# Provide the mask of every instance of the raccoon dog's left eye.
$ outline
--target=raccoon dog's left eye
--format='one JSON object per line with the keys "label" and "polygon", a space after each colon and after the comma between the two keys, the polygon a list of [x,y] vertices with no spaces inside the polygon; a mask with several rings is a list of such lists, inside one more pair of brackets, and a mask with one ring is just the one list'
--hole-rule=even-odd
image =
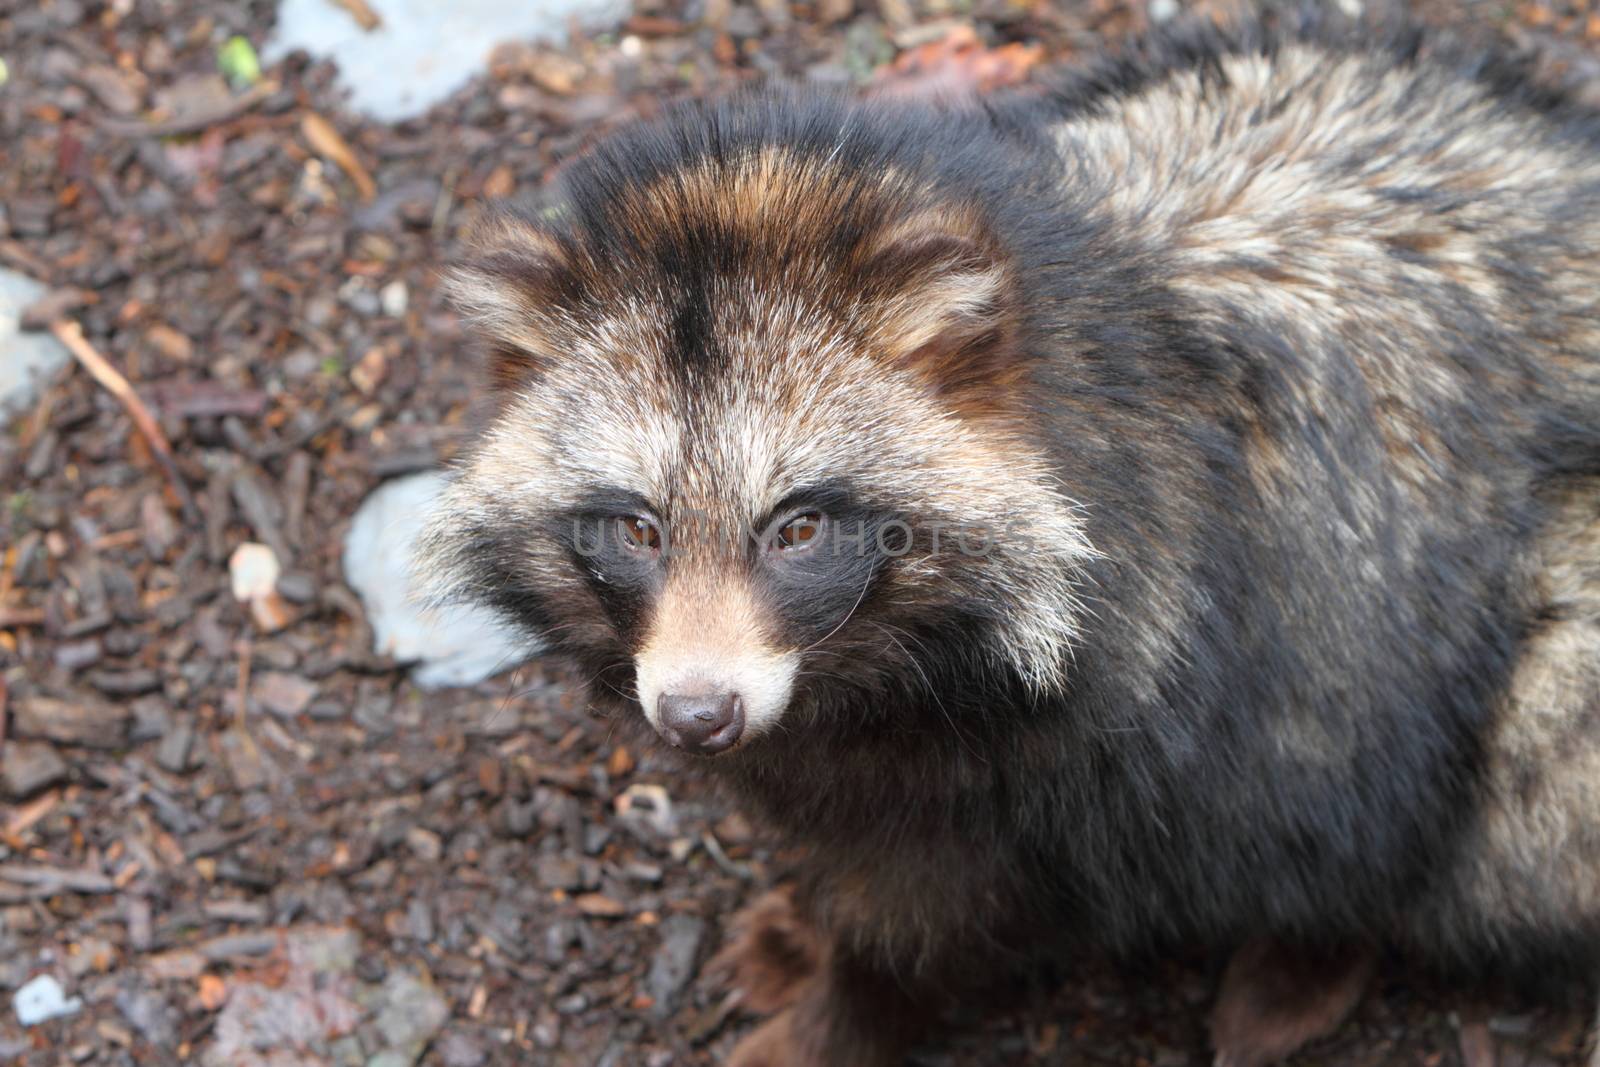
{"label": "raccoon dog's left eye", "polygon": [[780,550],[791,550],[802,549],[814,543],[820,531],[823,517],[819,512],[809,512],[793,517],[777,530],[772,543],[773,547]]}

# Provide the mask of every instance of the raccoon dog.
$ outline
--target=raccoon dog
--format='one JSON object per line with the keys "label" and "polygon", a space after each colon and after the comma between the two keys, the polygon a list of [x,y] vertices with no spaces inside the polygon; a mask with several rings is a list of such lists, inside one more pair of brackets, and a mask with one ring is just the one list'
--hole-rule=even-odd
{"label": "raccoon dog", "polygon": [[491,345],[495,414],[432,518],[422,570],[440,593],[489,603],[586,669],[600,708],[692,756],[807,858],[781,926],[812,946],[753,931],[751,950],[800,962],[764,999],[780,1011],[734,1053],[743,1066],[868,1067],[894,1063],[950,996],[1048,957],[1191,944],[1234,953],[1211,1024],[1222,1063],[1265,1064],[1333,1025],[1357,999],[1378,946],[1453,972],[1600,968],[1600,117],[1424,36],[1281,29],[1177,32],[1040,94],[943,107],[769,91],[683,106],[611,138],[569,168],[554,211],[494,217],[453,279],[454,296]]}

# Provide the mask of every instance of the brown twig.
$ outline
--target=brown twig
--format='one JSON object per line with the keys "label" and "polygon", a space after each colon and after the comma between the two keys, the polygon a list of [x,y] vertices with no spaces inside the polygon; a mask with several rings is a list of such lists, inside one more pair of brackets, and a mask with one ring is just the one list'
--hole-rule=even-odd
{"label": "brown twig", "polygon": [[316,112],[307,111],[302,114],[301,131],[306,140],[317,153],[329,159],[345,173],[356,186],[361,199],[366,202],[372,201],[376,195],[377,189],[376,183],[347,141],[329,121]]}
{"label": "brown twig", "polygon": [[120,402],[149,446],[178,497],[186,520],[197,521],[199,514],[192,496],[178,469],[170,446],[158,423],[126,378],[87,342],[78,323],[68,319],[57,319],[49,325],[51,331],[95,380]]}

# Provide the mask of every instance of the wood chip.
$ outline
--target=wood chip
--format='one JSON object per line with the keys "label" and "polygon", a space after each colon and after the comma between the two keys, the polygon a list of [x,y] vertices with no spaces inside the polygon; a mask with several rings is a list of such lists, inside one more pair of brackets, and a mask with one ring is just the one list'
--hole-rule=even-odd
{"label": "wood chip", "polygon": [[259,390],[238,388],[208,380],[168,380],[152,383],[146,388],[151,404],[165,415],[169,414],[186,418],[199,418],[232,415],[247,418],[259,417],[265,410],[269,401],[266,393]]}
{"label": "wood chip", "polygon": [[197,979],[204,971],[207,964],[205,957],[196,952],[188,950],[176,950],[149,956],[144,960],[142,968],[148,978],[155,981],[191,981]]}
{"label": "wood chip", "polygon": [[0,605],[0,629],[6,629],[42,626],[45,621],[45,612],[40,609]]}
{"label": "wood chip", "polygon": [[63,892],[83,894],[109,894],[117,889],[112,879],[97,871],[86,869],[69,869],[45,866],[35,866],[16,863],[0,863],[0,880],[39,890],[45,895]]}
{"label": "wood chip", "polygon": [[[29,797],[40,790],[64,780],[68,772],[66,764],[50,745],[26,742],[12,741],[0,748],[0,794],[19,799]],[[23,822],[23,809],[15,813],[7,824],[6,833],[13,838],[42,816],[43,812],[29,821]],[[53,802],[54,794],[48,794],[44,799]]]}
{"label": "wood chip", "polygon": [[45,817],[60,804],[60,790],[53,790],[42,795],[13,811],[6,824],[5,834],[8,839],[15,840]]}
{"label": "wood chip", "polygon": [[243,791],[261,788],[267,784],[269,774],[265,759],[257,745],[247,732],[237,726],[224,731],[219,738],[223,758],[231,779],[236,789]]}
{"label": "wood chip", "polygon": [[1495,1046],[1495,1040],[1487,1025],[1481,1021],[1465,1022],[1461,1027],[1459,1036],[1461,1059],[1464,1067],[1496,1067],[1498,1057]]}
{"label": "wood chip", "polygon": [[215,1011],[221,1008],[227,1000],[228,990],[226,983],[220,977],[210,974],[203,974],[199,980],[197,995],[200,1004],[206,1011]]}
{"label": "wood chip", "polygon": [[626,914],[626,905],[601,893],[584,893],[575,898],[574,902],[582,913],[592,917],[615,918]]}
{"label": "wood chip", "polygon": [[166,120],[150,122],[122,119],[108,119],[101,122],[101,127],[114,134],[129,137],[166,137],[199,132],[246,114],[279,90],[281,86],[276,81],[264,80],[239,95],[226,98],[214,106]]}
{"label": "wood chip", "polygon": [[163,323],[155,323],[148,327],[144,335],[144,341],[167,359],[180,363],[188,363],[192,361],[194,353],[193,342],[185,334]]}
{"label": "wood chip", "polygon": [[44,696],[31,696],[17,700],[13,713],[13,724],[18,736],[48,740],[54,743],[115,750],[127,744],[131,717],[130,709],[120,704],[91,700],[66,701]]}

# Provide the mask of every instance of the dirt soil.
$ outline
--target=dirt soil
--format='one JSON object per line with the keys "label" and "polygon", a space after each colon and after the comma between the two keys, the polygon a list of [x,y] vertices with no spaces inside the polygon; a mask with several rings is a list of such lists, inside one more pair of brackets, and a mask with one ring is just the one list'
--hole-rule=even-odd
{"label": "dirt soil", "polygon": [[[441,464],[457,449],[471,394],[471,347],[437,293],[437,270],[485,201],[536,194],[560,162],[608,129],[669,99],[771,74],[904,90],[1011,83],[1125,37],[1177,5],[1123,0],[810,0],[643,0],[620,30],[580,37],[568,48],[504,47],[478,81],[420,119],[385,127],[345,112],[331,69],[299,55],[231,88],[216,78],[218,46],[234,35],[264,43],[276,6],[261,0],[0,0],[0,261],[55,290],[45,317],[66,317],[137,390],[175,450],[174,482],[117,400],[72,364],[0,436],[0,1064],[300,1065],[711,1064],[752,1024],[702,970],[733,911],[774,879],[783,862],[753,828],[664,753],[620,748],[560,666],[540,660],[473,689],[421,693],[395,664],[373,655],[359,602],[341,580],[340,539],[358,502],[383,479]],[[1207,1064],[1204,1017],[1217,961],[1163,961],[1132,971],[1093,966],[925,1051],[924,1064]],[[1584,989],[1545,995],[1435,987],[1394,963],[1347,1027],[1303,1057],[1303,1064],[1577,1064],[1585,1039]],[[1591,0],[1461,5],[1427,0],[1423,16],[1503,35],[1541,57],[1547,75],[1593,93],[1600,84],[1600,8]],[[229,559],[243,542],[266,544],[283,566],[275,597],[252,612],[230,593]],[[53,983],[70,999],[67,1015],[23,1029],[12,996]]]}

